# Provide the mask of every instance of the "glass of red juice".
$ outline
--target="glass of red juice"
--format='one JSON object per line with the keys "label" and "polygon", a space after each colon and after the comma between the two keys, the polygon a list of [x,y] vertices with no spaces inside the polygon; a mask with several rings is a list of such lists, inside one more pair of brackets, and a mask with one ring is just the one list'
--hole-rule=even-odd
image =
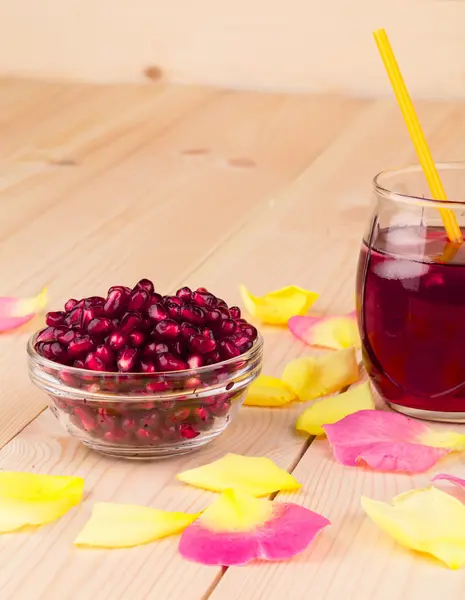
{"label": "glass of red juice", "polygon": [[450,244],[438,208],[452,209],[465,237],[465,163],[437,164],[439,174],[449,199],[446,203],[433,200],[420,166],[414,166],[380,173],[373,181],[374,204],[369,227],[365,234],[359,258],[357,277],[357,313],[362,342],[363,360],[374,387],[392,408],[410,416],[432,420],[465,422],[465,245]]}

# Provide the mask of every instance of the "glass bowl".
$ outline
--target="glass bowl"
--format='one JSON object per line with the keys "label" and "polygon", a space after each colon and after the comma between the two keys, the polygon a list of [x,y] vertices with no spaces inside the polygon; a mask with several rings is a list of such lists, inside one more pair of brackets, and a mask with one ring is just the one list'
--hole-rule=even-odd
{"label": "glass bowl", "polygon": [[65,429],[89,448],[109,456],[136,459],[150,459],[187,453],[208,444],[224,431],[241,406],[250,383],[258,377],[262,367],[263,341],[259,335],[252,348],[240,356],[215,364],[194,369],[159,373],[139,373],[99,372],[62,365],[44,358],[35,351],[36,333],[28,342],[28,364],[31,381],[48,394],[50,408]]}

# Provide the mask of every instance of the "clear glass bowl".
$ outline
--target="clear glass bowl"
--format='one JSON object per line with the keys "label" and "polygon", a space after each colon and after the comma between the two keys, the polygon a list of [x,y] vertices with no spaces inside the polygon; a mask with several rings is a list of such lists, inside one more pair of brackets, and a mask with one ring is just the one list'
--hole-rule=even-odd
{"label": "clear glass bowl", "polygon": [[99,372],[62,365],[44,358],[35,351],[36,333],[28,342],[28,364],[31,381],[48,394],[50,409],[69,433],[91,449],[110,456],[137,459],[150,459],[186,453],[205,445],[222,433],[239,409],[245,397],[247,388],[261,371],[264,340],[259,336],[250,350],[235,358],[212,365],[190,370],[160,373],[127,373]]}

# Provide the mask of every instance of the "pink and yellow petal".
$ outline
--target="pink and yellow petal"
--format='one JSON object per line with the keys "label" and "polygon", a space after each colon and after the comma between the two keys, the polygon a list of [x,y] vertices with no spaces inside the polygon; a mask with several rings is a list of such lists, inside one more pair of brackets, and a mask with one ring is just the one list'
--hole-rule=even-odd
{"label": "pink and yellow petal", "polygon": [[354,348],[349,348],[316,357],[302,357],[290,362],[285,368],[281,379],[296,395],[301,402],[315,399],[337,392],[359,380],[359,369]]}
{"label": "pink and yellow petal", "polygon": [[301,487],[297,480],[289,473],[279,467],[272,461],[265,457],[249,457],[229,453],[222,458],[200,467],[185,471],[176,476],[179,480],[190,485],[215,492],[222,492],[230,488],[256,497],[265,496],[278,491],[294,491]]}
{"label": "pink and yellow petal", "polygon": [[295,395],[280,379],[273,377],[264,375],[260,375],[248,388],[247,394],[244,405],[251,406],[276,407],[288,404],[296,399]]}
{"label": "pink and yellow petal", "polygon": [[[338,462],[347,466],[355,466],[362,461],[372,468],[383,471],[395,471],[413,473],[420,473],[427,470],[454,448],[426,445],[424,441],[431,430],[427,425],[396,413],[384,411],[370,410],[363,410],[350,415],[335,423],[324,425],[323,428],[333,449],[334,456]],[[455,438],[450,436],[451,443]]]}
{"label": "pink and yellow petal", "polygon": [[16,329],[29,321],[39,312],[44,309],[47,303],[47,291],[45,287],[36,297],[28,298],[0,297],[0,332]]}
{"label": "pink and yellow petal", "polygon": [[309,345],[323,347],[338,350],[351,347],[360,348],[361,343],[355,312],[344,316],[319,317],[301,316],[295,316],[290,319],[288,324],[289,328],[294,335]]}
{"label": "pink and yellow petal", "polygon": [[169,512],[143,506],[109,503],[96,503],[94,507],[90,518],[75,540],[75,545],[105,548],[123,548],[136,546],[149,543],[158,539],[164,538],[181,532],[198,518],[199,514],[190,514],[179,512]]}
{"label": "pink and yellow petal", "polygon": [[27,473],[5,471],[0,473],[0,532],[7,532],[16,530],[29,525],[42,525],[56,520],[65,514],[71,508],[81,501],[84,489],[84,482],[82,478],[77,477],[55,476]]}
{"label": "pink and yellow petal", "polygon": [[280,325],[286,324],[293,315],[305,315],[310,308],[319,297],[317,293],[292,285],[269,293],[263,296],[254,296],[244,285],[240,285],[240,290],[241,296],[246,310],[252,315],[264,323]]}
{"label": "pink and yellow petal", "polygon": [[349,415],[362,410],[374,409],[375,406],[369,383],[365,382],[341,394],[328,397],[311,405],[297,418],[296,429],[307,433],[311,435],[324,435],[323,425],[332,424],[337,422]]}
{"label": "pink and yellow petal", "polygon": [[419,552],[430,554],[442,561],[451,569],[457,569],[465,564],[465,506],[454,497],[432,487],[425,489],[414,490],[395,497],[390,504],[376,501],[362,497],[362,507],[373,522],[397,541],[401,545]]}
{"label": "pink and yellow petal", "polygon": [[319,532],[330,523],[326,518],[305,508],[295,504],[274,502],[255,498],[235,490],[225,490],[221,496],[209,506],[199,519],[185,530],[180,541],[179,550],[182,556],[189,560],[207,565],[237,566],[246,564],[255,559],[270,560],[286,560],[305,550]]}
{"label": "pink and yellow petal", "polygon": [[432,482],[442,481],[446,481],[452,483],[461,487],[465,488],[465,479],[449,474],[441,473],[439,474],[438,474],[432,478]]}

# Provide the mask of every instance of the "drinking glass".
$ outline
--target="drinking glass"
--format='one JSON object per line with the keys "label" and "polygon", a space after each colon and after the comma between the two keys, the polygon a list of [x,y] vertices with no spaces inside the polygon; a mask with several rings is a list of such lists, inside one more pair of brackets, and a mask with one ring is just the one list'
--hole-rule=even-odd
{"label": "drinking glass", "polygon": [[362,342],[363,360],[374,387],[392,408],[410,416],[432,420],[465,422],[465,243],[461,246],[449,242],[438,208],[452,209],[465,237],[465,163],[437,164],[439,174],[449,199],[446,203],[430,199],[428,186],[420,166],[381,172],[373,181],[373,206],[369,226],[364,237],[360,253],[357,276],[357,313]]}

